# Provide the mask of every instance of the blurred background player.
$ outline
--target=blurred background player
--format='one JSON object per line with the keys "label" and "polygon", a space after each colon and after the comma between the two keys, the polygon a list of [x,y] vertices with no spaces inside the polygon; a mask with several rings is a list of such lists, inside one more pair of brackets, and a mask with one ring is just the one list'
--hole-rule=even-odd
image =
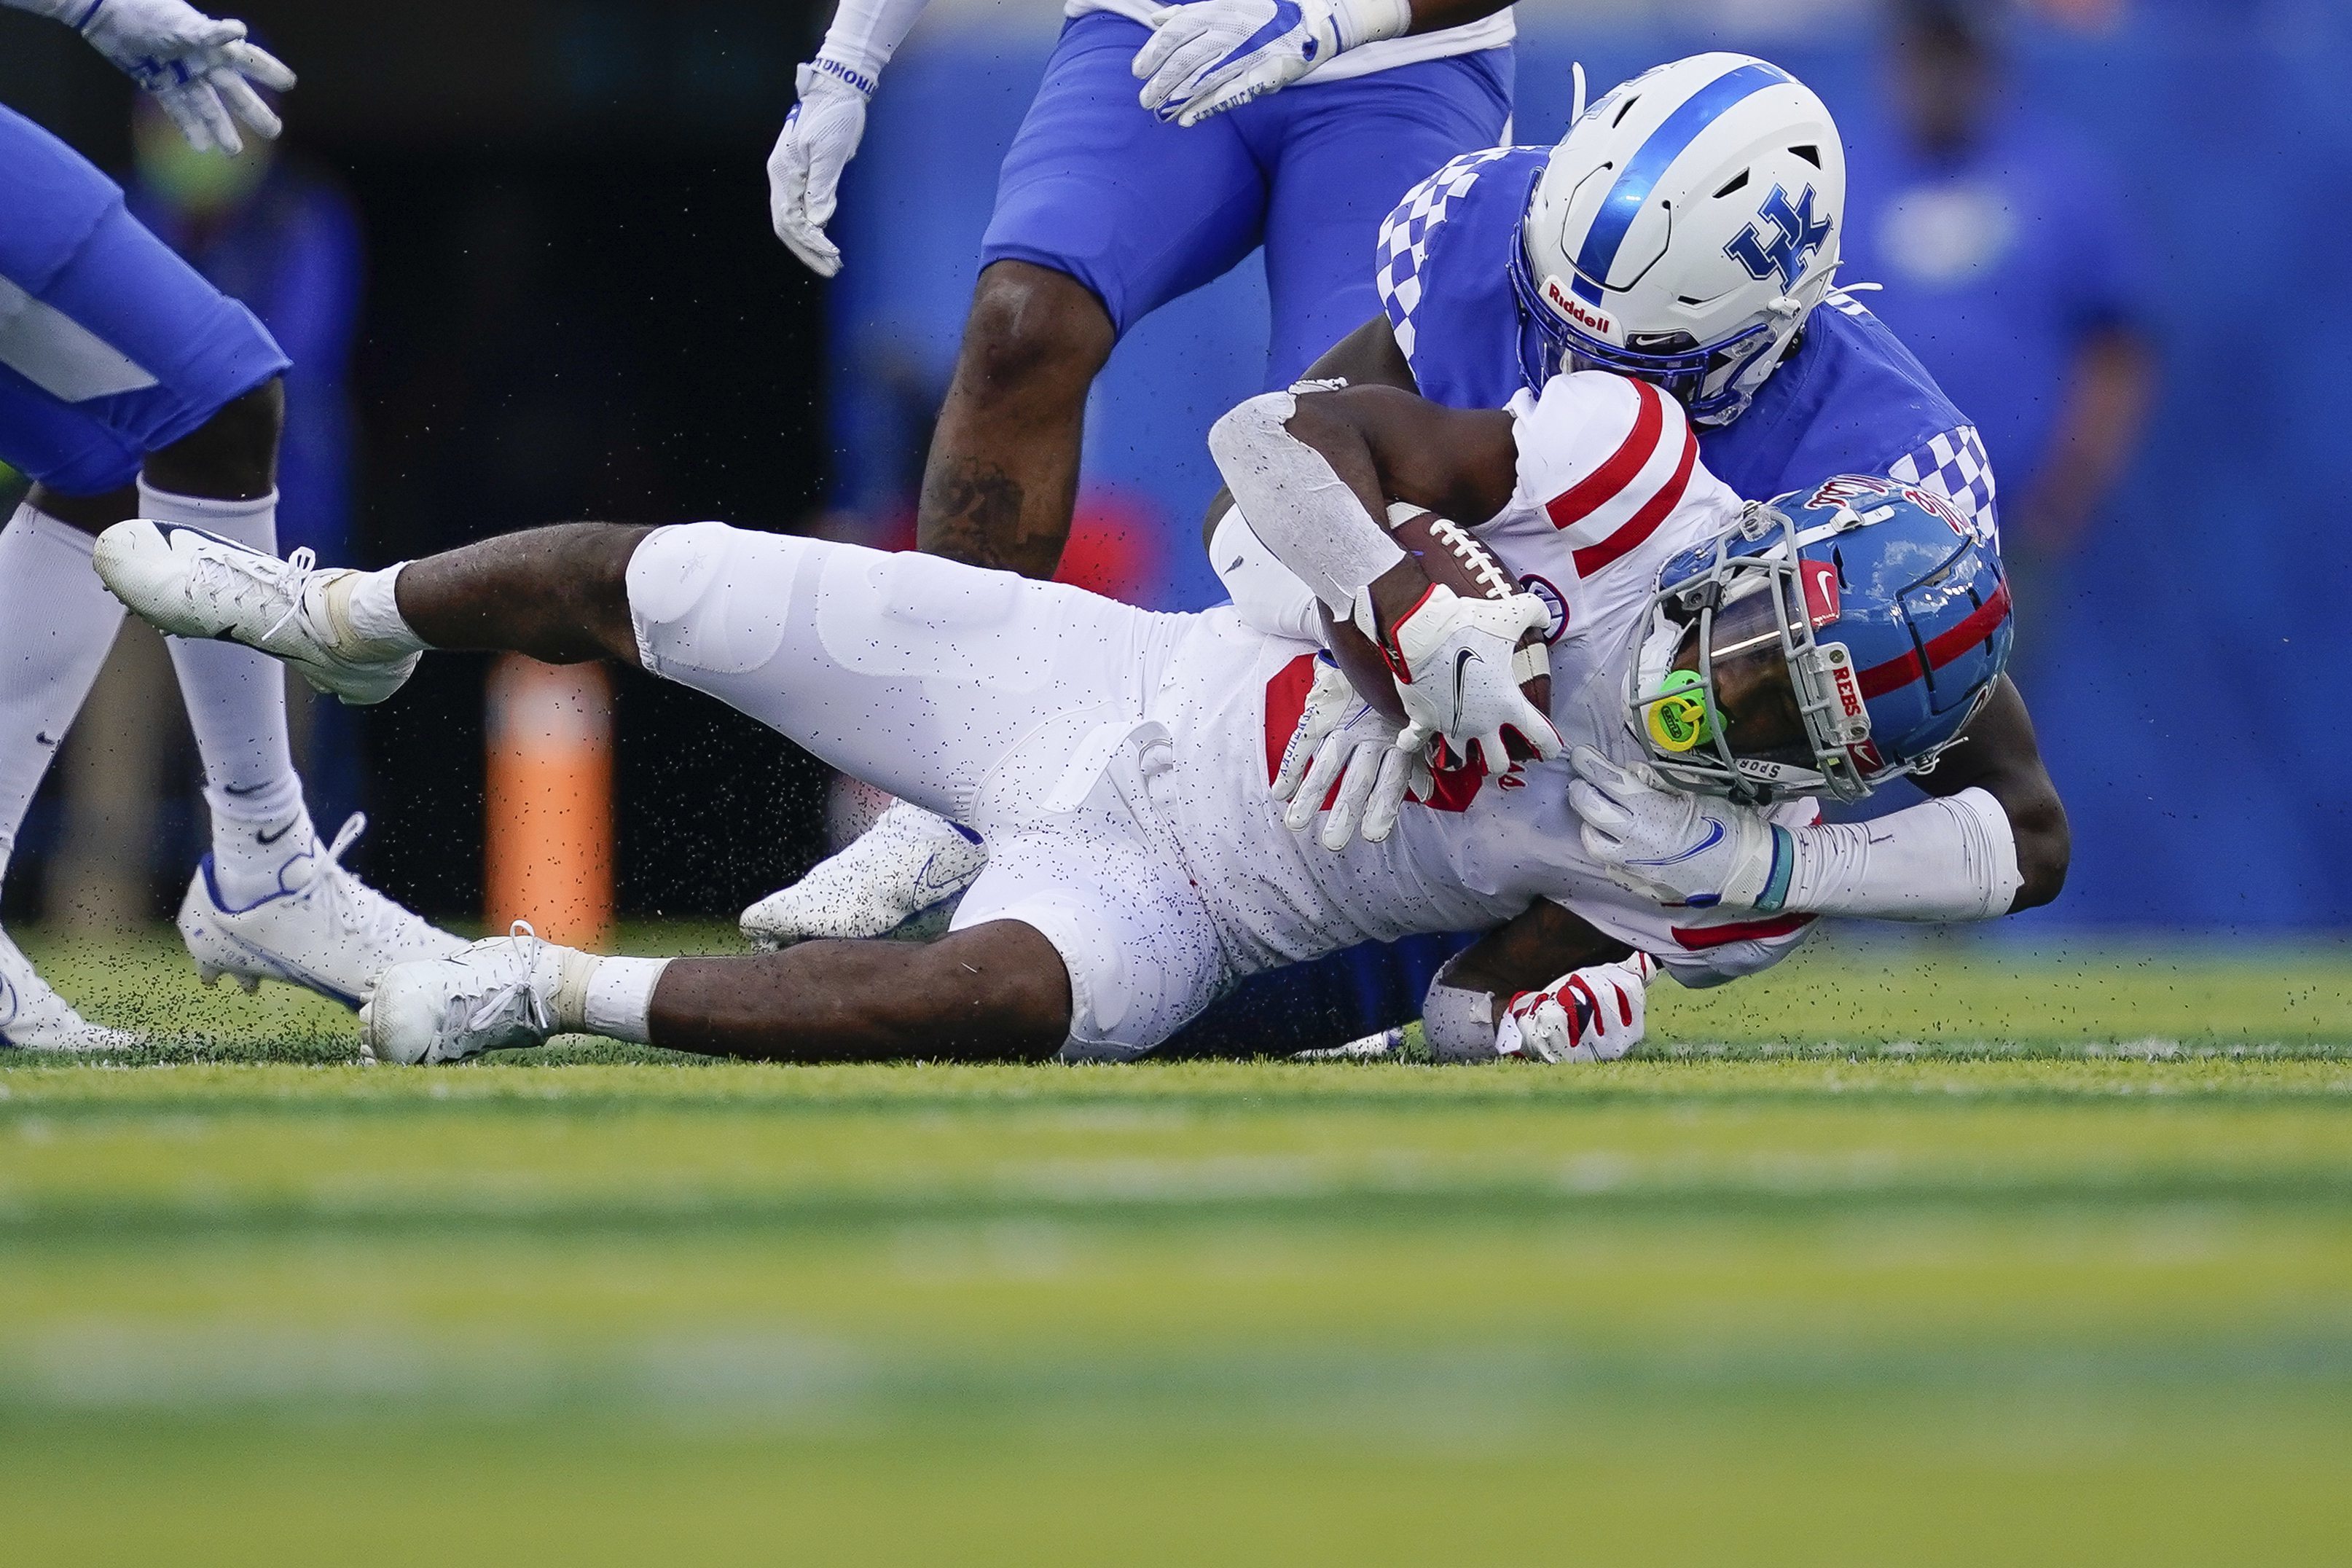
{"label": "blurred background player", "polygon": [[[1004,163],[960,354],[930,446],[917,510],[919,548],[970,563],[1052,576],[1072,529],[1087,391],[1123,332],[1155,309],[1222,276],[1263,245],[1273,310],[1266,384],[1286,385],[1314,355],[1377,307],[1365,268],[1378,221],[1415,178],[1457,154],[1503,139],[1511,119],[1513,17],[1496,0],[1206,0],[1165,8],[1128,0],[1075,0],[1041,86]],[[817,57],[798,68],[798,100],[769,162],[772,222],[780,237],[819,275],[834,276],[844,258],[824,231],[881,73],[927,0],[843,0]],[[968,884],[984,860],[976,840],[928,814],[900,806],[849,849],[744,913],[745,931],[763,942],[879,934]]]}
{"label": "blurred background player", "polygon": [[2081,136],[2040,110],[2010,78],[2004,39],[1988,9],[1944,0],[1908,0],[1896,10],[1880,77],[1891,124],[1856,143],[1847,255],[1850,268],[1887,286],[1874,306],[1973,418],[2005,474],[2004,547],[2021,616],[2019,668],[2030,684],[2039,649],[2063,610],[2063,575],[2133,453],[2156,387],[2146,264],[2150,251],[2135,229],[2119,180]]}
{"label": "blurred background player", "polygon": [[[248,310],[220,294],[128,214],[120,189],[52,135],[9,110],[0,111],[0,457],[37,482],[0,537],[0,868],[47,763],[84,701],[121,623],[120,609],[89,569],[92,535],[134,514],[202,529],[274,553],[285,353]],[[183,903],[179,925],[204,975],[297,982],[356,1005],[366,981],[393,961],[451,951],[457,943],[345,873],[338,860],[364,824],[355,816],[331,847],[317,841],[290,756],[283,678],[266,658],[226,643],[174,641],[170,647],[205,768],[213,841]],[[289,89],[293,74],[246,39],[243,23],[209,18],[176,0],[9,0],[68,24],[142,85],[194,148],[236,153],[246,132],[274,137],[280,122],[254,88]],[[71,1048],[117,1041],[77,1016],[0,937],[0,1041],[25,1047]]]}

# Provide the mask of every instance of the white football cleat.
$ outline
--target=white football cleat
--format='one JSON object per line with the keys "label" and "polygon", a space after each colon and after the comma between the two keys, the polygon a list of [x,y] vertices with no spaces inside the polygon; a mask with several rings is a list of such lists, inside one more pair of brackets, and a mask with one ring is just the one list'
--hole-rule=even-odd
{"label": "white football cleat", "polygon": [[366,1060],[406,1066],[460,1061],[491,1049],[528,1048],[544,1043],[557,1029],[555,998],[562,982],[562,949],[538,938],[527,923],[516,921],[509,935],[478,941],[447,958],[401,964],[383,973],[361,1014],[361,1054]]}
{"label": "white football cleat", "polygon": [[205,984],[229,974],[250,993],[266,978],[300,985],[358,1009],[379,975],[398,963],[448,957],[466,947],[462,939],[439,930],[358,879],[341,865],[341,858],[366,828],[365,815],[354,813],[314,866],[307,884],[238,909],[225,907],[208,853],[193,878],[176,921]]}
{"label": "white football cleat", "polygon": [[814,868],[798,882],[745,909],[740,922],[743,934],[761,951],[773,951],[803,940],[882,937],[965,890],[985,867],[988,852],[979,837],[955,824],[906,802],[897,802],[885,811],[868,832]]}
{"label": "white football cleat", "polygon": [[421,657],[415,652],[391,651],[353,633],[347,619],[350,591],[362,574],[347,570],[315,570],[313,552],[302,548],[285,560],[184,524],[134,519],[113,525],[100,536],[92,559],[101,580],[127,606],[167,634],[237,642],[278,658],[295,668],[313,687],[354,706],[384,701],[406,681]]}
{"label": "white football cleat", "polygon": [[142,1043],[135,1035],[95,1025],[83,1018],[40,977],[26,955],[0,931],[0,1047],[28,1050],[72,1052],[133,1048]]}

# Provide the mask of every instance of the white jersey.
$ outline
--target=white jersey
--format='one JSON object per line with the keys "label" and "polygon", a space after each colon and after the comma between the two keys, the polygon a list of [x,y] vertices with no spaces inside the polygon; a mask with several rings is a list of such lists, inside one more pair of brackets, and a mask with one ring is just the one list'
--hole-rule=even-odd
{"label": "white jersey", "polygon": [[[1285,826],[1267,788],[1312,683],[1312,647],[1246,629],[1228,608],[1202,616],[1175,652],[1151,712],[1171,733],[1178,761],[1165,788],[1193,879],[1218,918],[1235,957],[1253,969],[1313,957],[1364,940],[1491,927],[1545,898],[1567,906],[1610,935],[1655,954],[1687,979],[1727,978],[1770,960],[1756,943],[1801,931],[1807,917],[1760,918],[1743,910],[1666,910],[1607,880],[1586,855],[1567,802],[1568,760],[1517,763],[1501,779],[1473,769],[1444,775],[1431,803],[1408,803],[1390,840],[1332,852]],[[1514,400],[1518,475],[1509,505],[1475,530],[1528,589],[1551,605],[1552,718],[1568,747],[1591,745],[1622,763],[1640,760],[1625,720],[1624,682],[1643,612],[1666,559],[1733,526],[1743,503],[1698,461],[1696,439],[1679,405],[1650,385],[1600,372],[1569,374]],[[1783,808],[1790,823],[1813,820],[1811,802]]]}
{"label": "white jersey", "polygon": [[[1243,975],[1375,939],[1492,928],[1546,898],[1660,961],[1686,984],[1709,984],[1768,965],[1791,946],[1810,917],[1664,909],[1607,880],[1583,851],[1564,761],[1443,774],[1432,801],[1407,805],[1390,839],[1334,853],[1286,826],[1268,786],[1311,686],[1315,645],[1250,629],[1231,606],[1199,616],[1154,615],[1077,590],[924,556],[698,524],[656,530],[631,557],[628,592],[641,664],[766,721],[843,770],[984,836],[990,861],[954,916],[957,929],[1002,920],[1028,923],[1057,949],[1070,980],[1073,1053],[1127,1058],[1153,1048]],[[1516,400],[1518,479],[1509,505],[1478,530],[1524,584],[1553,605],[1551,716],[1564,741],[1633,761],[1622,690],[1643,608],[1667,557],[1730,526],[1741,503],[1701,466],[1682,410],[1650,386],[1586,372]]]}

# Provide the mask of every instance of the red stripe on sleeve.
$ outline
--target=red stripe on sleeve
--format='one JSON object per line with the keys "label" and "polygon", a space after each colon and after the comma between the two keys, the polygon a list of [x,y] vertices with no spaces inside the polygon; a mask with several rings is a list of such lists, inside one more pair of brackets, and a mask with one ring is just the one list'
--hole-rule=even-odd
{"label": "red stripe on sleeve", "polygon": [[1599,543],[1573,551],[1572,559],[1579,577],[1589,577],[1643,543],[1681,501],[1687,489],[1698,452],[1696,433],[1686,428],[1683,452],[1675,474],[1628,521]]}
{"label": "red stripe on sleeve", "polygon": [[1655,452],[1664,423],[1662,395],[1647,383],[1633,382],[1639,402],[1633,429],[1620,447],[1591,474],[1546,504],[1546,511],[1557,529],[1566,529],[1585,518],[1629,486]]}
{"label": "red stripe on sleeve", "polygon": [[1303,653],[1279,669],[1266,683],[1265,709],[1265,741],[1269,786],[1278,777],[1282,757],[1299,722],[1315,679],[1315,655]]}
{"label": "red stripe on sleeve", "polygon": [[1699,928],[1672,927],[1671,933],[1678,944],[1686,950],[1696,952],[1746,941],[1761,941],[1789,935],[1806,927],[1818,917],[1808,913]]}
{"label": "red stripe on sleeve", "polygon": [[1943,668],[1989,638],[2011,608],[2011,594],[2004,579],[1994,594],[1961,622],[1927,643],[1924,668],[1916,652],[1905,654],[1857,672],[1857,684],[1865,701],[1924,678],[1927,670]]}

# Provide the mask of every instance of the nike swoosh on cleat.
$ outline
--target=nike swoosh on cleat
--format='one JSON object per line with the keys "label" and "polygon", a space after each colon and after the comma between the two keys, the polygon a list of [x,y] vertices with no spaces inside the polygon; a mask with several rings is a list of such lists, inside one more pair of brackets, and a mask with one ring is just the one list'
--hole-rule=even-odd
{"label": "nike swoosh on cleat", "polygon": [[257,831],[256,835],[257,842],[265,847],[273,845],[287,836],[290,832],[294,823],[290,822],[273,835]]}
{"label": "nike swoosh on cleat", "polygon": [[59,744],[58,741],[45,732],[37,731],[36,742],[41,746],[53,748]]}
{"label": "nike swoosh on cleat", "polygon": [[270,786],[267,784],[249,786],[223,785],[224,793],[233,796],[243,796],[255,794]]}

